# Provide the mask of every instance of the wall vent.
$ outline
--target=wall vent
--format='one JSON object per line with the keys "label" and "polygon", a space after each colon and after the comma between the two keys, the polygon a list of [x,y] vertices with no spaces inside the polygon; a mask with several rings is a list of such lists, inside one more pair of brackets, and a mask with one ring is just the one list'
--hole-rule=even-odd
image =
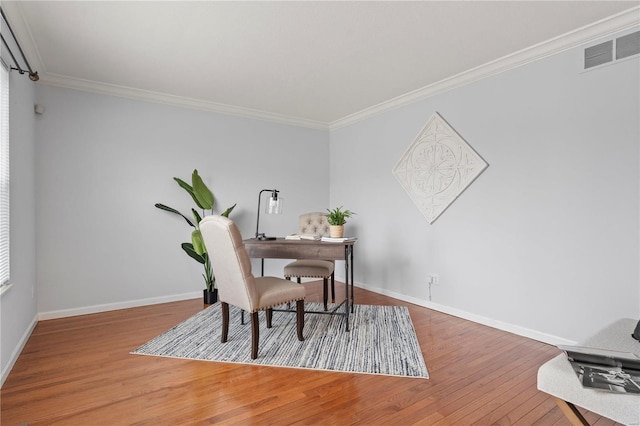
{"label": "wall vent", "polygon": [[584,51],[584,69],[588,69],[635,55],[640,54],[640,31],[635,32],[619,37],[614,40],[610,40],[593,46],[587,47]]}
{"label": "wall vent", "polygon": [[639,31],[620,37],[616,39],[616,59],[622,59],[633,55],[640,54],[640,31]]}
{"label": "wall vent", "polygon": [[584,64],[584,68],[586,69],[613,61],[613,39],[608,41],[585,49]]}

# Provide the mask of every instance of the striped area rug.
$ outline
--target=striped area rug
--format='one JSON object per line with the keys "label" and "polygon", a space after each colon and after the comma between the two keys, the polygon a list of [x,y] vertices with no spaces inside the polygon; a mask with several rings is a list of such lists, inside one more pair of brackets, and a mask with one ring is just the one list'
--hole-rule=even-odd
{"label": "striped area rug", "polygon": [[[258,357],[255,361],[250,358],[251,326],[247,320],[244,325],[240,325],[240,310],[230,306],[230,329],[227,343],[220,343],[221,311],[219,303],[203,310],[131,352],[135,354],[221,362],[243,363],[257,365],[313,369],[357,373],[376,374],[420,378],[429,378],[428,373],[407,308],[402,306],[355,305],[354,314],[350,315],[350,332],[344,332],[344,317],[335,315],[305,314],[304,342],[298,341],[295,329],[295,313],[273,312],[272,329],[267,329],[263,313],[260,313],[260,340]],[[307,303],[306,310],[322,310],[321,303]]]}

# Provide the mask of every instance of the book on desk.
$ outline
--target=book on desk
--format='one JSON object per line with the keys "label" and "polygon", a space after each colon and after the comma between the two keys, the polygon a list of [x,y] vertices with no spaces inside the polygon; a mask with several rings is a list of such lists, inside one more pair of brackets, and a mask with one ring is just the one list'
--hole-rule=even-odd
{"label": "book on desk", "polygon": [[290,234],[286,236],[285,237],[286,240],[311,240],[316,241],[320,240],[321,237],[319,235],[311,234]]}
{"label": "book on desk", "polygon": [[328,242],[341,243],[355,241],[358,239],[354,237],[321,237],[317,235],[311,234],[290,234],[285,236],[285,240],[304,240],[317,241]]}
{"label": "book on desk", "polygon": [[354,237],[323,237],[322,236],[321,241],[326,242],[333,242],[340,243],[352,241],[356,241],[358,239]]}

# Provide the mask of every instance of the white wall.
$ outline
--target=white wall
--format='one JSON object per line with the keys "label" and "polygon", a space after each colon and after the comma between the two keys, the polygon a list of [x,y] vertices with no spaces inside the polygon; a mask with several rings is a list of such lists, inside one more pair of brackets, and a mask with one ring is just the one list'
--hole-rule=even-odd
{"label": "white wall", "polygon": [[[618,317],[640,318],[639,237],[639,119],[639,58],[580,73],[582,49],[574,49],[331,132],[331,206],[342,205],[359,213],[347,225],[359,238],[356,254],[356,281],[373,290],[550,342],[579,341]],[[437,110],[491,165],[464,193],[430,226],[392,175],[392,169],[431,115]],[[432,287],[430,302],[426,275],[437,272],[441,285]]]}
{"label": "white wall", "polygon": [[10,274],[11,288],[0,296],[0,363],[2,372],[0,386],[4,381],[36,324],[37,317],[36,268],[36,247],[35,216],[36,212],[34,154],[35,149],[33,100],[34,96],[34,83],[25,76],[12,71],[10,77],[10,150],[11,208],[10,213],[11,227],[10,242],[11,257]]}
{"label": "white wall", "polygon": [[[192,200],[172,179],[174,175],[190,182],[191,172],[195,167],[216,196],[217,214],[237,202],[237,207],[231,215],[247,238],[254,235],[258,194],[261,189],[279,189],[284,200],[284,214],[280,216],[261,215],[261,231],[280,236],[296,231],[298,214],[328,207],[328,168],[329,144],[327,132],[300,128],[40,85],[37,91],[37,102],[44,105],[46,111],[36,122],[37,150],[37,174],[38,296],[40,317],[47,318],[200,296],[204,286],[201,266],[182,251],[179,244],[190,240],[191,229],[181,217],[154,208],[159,201],[190,215]],[[265,273],[282,274],[279,261],[269,261]]]}

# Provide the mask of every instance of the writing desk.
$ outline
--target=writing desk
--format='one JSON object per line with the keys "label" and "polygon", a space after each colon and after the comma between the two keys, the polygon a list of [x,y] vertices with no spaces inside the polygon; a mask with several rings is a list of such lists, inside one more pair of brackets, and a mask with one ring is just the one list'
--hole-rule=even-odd
{"label": "writing desk", "polygon": [[[345,316],[345,330],[349,332],[349,313],[353,311],[354,288],[353,267],[353,248],[356,240],[340,242],[327,242],[311,240],[288,240],[280,237],[274,240],[260,240],[254,238],[243,241],[249,257],[263,259],[267,258],[276,259],[309,259],[332,260],[345,260],[345,300],[333,309],[327,313]],[[344,311],[339,313],[339,309],[344,305]],[[264,276],[264,262],[261,269]],[[315,313],[326,313],[324,312],[311,312]]]}

